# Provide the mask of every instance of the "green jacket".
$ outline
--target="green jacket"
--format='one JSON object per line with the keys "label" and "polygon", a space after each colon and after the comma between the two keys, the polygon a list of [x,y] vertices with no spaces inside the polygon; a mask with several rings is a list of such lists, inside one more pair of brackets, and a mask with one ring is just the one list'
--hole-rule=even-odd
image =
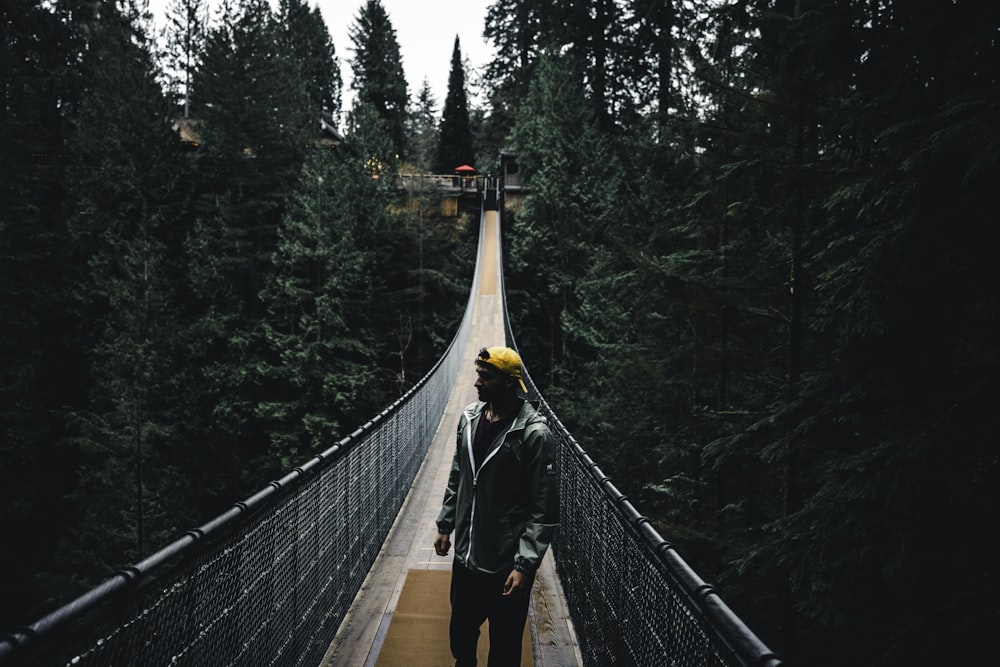
{"label": "green jacket", "polygon": [[477,475],[472,468],[473,437],[485,406],[484,402],[476,402],[466,407],[459,421],[456,448],[442,507],[437,519],[439,533],[452,534],[456,560],[471,570],[487,573],[498,573],[513,566],[524,573],[533,574],[539,565],[552,539],[559,520],[558,495],[559,487],[554,440],[545,418],[529,403],[525,402],[508,430],[493,442]]}

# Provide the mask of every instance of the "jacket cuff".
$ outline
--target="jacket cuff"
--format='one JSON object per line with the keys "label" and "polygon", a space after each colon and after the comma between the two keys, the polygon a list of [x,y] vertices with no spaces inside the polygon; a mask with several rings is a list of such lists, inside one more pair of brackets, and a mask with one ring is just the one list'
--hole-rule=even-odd
{"label": "jacket cuff", "polygon": [[514,569],[524,574],[529,576],[533,576],[535,569],[522,562],[515,562]]}

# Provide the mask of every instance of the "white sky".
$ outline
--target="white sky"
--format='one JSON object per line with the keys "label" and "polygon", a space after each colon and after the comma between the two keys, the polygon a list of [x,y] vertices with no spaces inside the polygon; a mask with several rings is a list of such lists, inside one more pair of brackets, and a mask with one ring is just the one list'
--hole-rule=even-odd
{"label": "white sky", "polygon": [[[381,0],[396,33],[411,100],[419,93],[425,78],[430,82],[439,114],[445,100],[455,35],[459,37],[462,54],[474,71],[480,69],[492,58],[493,50],[482,36],[487,8],[494,0]],[[342,122],[351,106],[353,97],[350,87],[352,72],[349,61],[353,54],[353,45],[349,37],[349,30],[366,0],[306,0],[311,7],[319,7],[331,36],[339,61],[344,86]],[[158,24],[162,24],[163,11],[171,0],[148,0]],[[467,83],[476,76],[473,71],[466,70]],[[214,13],[219,4],[219,0],[209,0]]]}
{"label": "white sky", "polygon": [[[487,8],[495,0],[381,0],[383,5],[396,32],[411,100],[418,94],[425,77],[431,84],[439,113],[445,101],[455,36],[459,36],[462,55],[475,70],[483,67],[493,56],[493,49],[482,36]],[[344,109],[350,109],[349,91],[352,72],[348,62],[353,55],[353,45],[347,34],[365,0],[309,0],[310,6],[318,6],[326,22],[341,64],[341,72],[344,82]],[[466,71],[467,82],[475,75],[472,71]]]}

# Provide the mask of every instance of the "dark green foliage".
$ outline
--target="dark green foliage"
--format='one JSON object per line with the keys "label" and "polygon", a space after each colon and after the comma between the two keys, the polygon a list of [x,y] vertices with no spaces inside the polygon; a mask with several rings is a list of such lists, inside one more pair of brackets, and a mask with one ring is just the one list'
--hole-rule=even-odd
{"label": "dark green foliage", "polygon": [[[982,2],[604,2],[493,3],[484,28],[497,48],[480,145],[514,148],[531,189],[524,206],[505,215],[508,294],[516,334],[534,378],[572,431],[612,477],[764,640],[796,664],[966,664],[983,649],[996,614],[997,452],[998,356],[994,185],[999,181],[998,10]],[[338,110],[334,52],[314,13],[289,0],[277,16],[263,0],[231,4],[197,56],[190,116],[202,138],[198,152],[180,155],[138,17],[105,3],[68,1],[4,5],[0,290],[2,341],[0,504],[3,624],[24,622],[247,494],[371,416],[427,368],[450,337],[467,295],[473,225],[433,219],[430,193],[403,208],[390,187],[402,153],[406,92],[394,34],[380,2],[368,2],[355,25],[357,104],[348,118],[348,141],[333,150],[316,147],[316,121]]]}
{"label": "dark green foliage", "polygon": [[434,163],[434,173],[443,174],[453,173],[454,168],[461,165],[473,163],[475,159],[467,99],[464,68],[459,40],[456,35],[451,62],[448,89],[441,120],[436,159]]}
{"label": "dark green foliage", "polygon": [[496,58],[486,67],[486,78],[490,86],[492,95],[502,92],[515,104],[527,93],[533,70],[542,50],[548,45],[548,31],[551,21],[544,15],[548,5],[527,0],[514,0],[507,2],[495,2],[488,8],[483,36],[495,46]]}
{"label": "dark green foliage", "polygon": [[208,0],[171,0],[166,9],[167,26],[164,31],[165,43],[163,62],[173,100],[180,110],[180,117],[190,118],[191,96],[191,89],[205,43],[208,26]]}
{"label": "dark green foliage", "polygon": [[425,79],[416,100],[409,119],[408,129],[411,145],[410,161],[420,173],[432,173],[432,165],[437,151],[438,137],[438,127],[436,102],[428,80]]}
{"label": "dark green foliage", "polygon": [[[797,665],[964,663],[988,649],[988,626],[996,617],[996,568],[989,556],[997,531],[996,419],[989,406],[1000,398],[997,368],[997,251],[989,239],[999,150],[996,34],[1000,12],[976,2],[865,3],[866,2],[616,3],[629,30],[608,26],[602,35],[617,82],[602,104],[599,80],[586,74],[598,56],[594,21],[568,21],[556,44],[585,87],[560,93],[537,48],[526,50],[538,76],[513,78],[515,4],[496,3],[487,24],[511,28],[493,43],[507,47],[494,63],[506,86],[535,86],[519,101],[512,139],[532,191],[508,230],[510,307],[530,370],[573,433],[704,577],[717,578],[723,596],[765,641]],[[600,128],[612,139],[612,154],[567,141],[552,118],[578,124],[580,137]],[[545,11],[601,17],[603,2],[546,5]],[[592,196],[600,168],[607,168],[606,196]],[[542,19],[520,25],[546,43]],[[636,92],[633,105],[612,101],[621,89]],[[506,109],[505,87],[497,87],[491,104]],[[682,55],[696,77],[678,67]]]}
{"label": "dark green foliage", "polygon": [[[65,177],[67,165],[73,160],[66,142],[67,126],[60,110],[78,105],[78,76],[74,71],[80,35],[37,1],[5,2],[0,10],[0,93],[5,115],[0,127],[0,278],[0,526],[4,548],[0,550],[0,569],[6,573],[0,586],[0,623],[7,627],[40,610],[41,602],[55,592],[48,588],[42,570],[50,568],[56,541],[66,525],[67,504],[63,495],[72,484],[76,458],[58,443],[66,437],[69,428],[57,417],[64,406],[80,401],[87,392],[77,314],[72,291],[84,269],[71,244],[63,216],[67,199]],[[38,531],[37,525],[52,525],[53,531]],[[7,549],[7,544],[23,544],[22,550]],[[70,10],[62,3],[60,15]],[[81,13],[76,28],[84,23]]]}
{"label": "dark green foliage", "polygon": [[395,30],[380,0],[368,0],[360,9],[350,30],[350,37],[354,46],[354,56],[351,62],[353,72],[352,89],[356,91],[358,103],[369,105],[382,120],[390,137],[393,156],[405,159],[408,153],[405,129],[408,99],[407,86]]}
{"label": "dark green foliage", "polygon": [[521,322],[537,321],[538,325],[518,329],[547,342],[551,357],[549,385],[560,386],[570,378],[559,378],[554,371],[572,363],[563,338],[571,329],[567,319],[585,296],[575,292],[583,280],[589,278],[587,271],[596,267],[580,260],[595,242],[601,240],[617,213],[615,206],[622,175],[608,141],[597,130],[590,110],[581,104],[583,93],[581,77],[569,59],[551,56],[542,58],[511,138],[522,170],[531,183],[532,191],[517,219],[516,233],[508,240],[514,260],[513,272],[523,283],[512,281],[512,302],[519,290],[529,286],[533,296],[522,301],[534,305],[526,311],[512,305]]}
{"label": "dark green foliage", "polygon": [[553,34],[559,29],[557,18],[551,13],[554,8],[550,3],[540,3],[529,0],[496,1],[487,10],[483,36],[494,45],[495,58],[486,65],[484,77],[488,90],[490,116],[486,122],[484,142],[493,149],[492,157],[509,148],[505,142],[514,125],[518,108],[527,95],[538,60],[544,51],[557,52],[559,43]]}
{"label": "dark green foliage", "polygon": [[241,7],[228,6],[222,23],[210,31],[194,87],[195,115],[203,142],[196,155],[195,219],[185,245],[190,315],[186,328],[190,359],[200,373],[192,379],[199,391],[197,425],[212,467],[248,477],[243,480],[225,474],[216,486],[223,497],[231,498],[236,489],[248,489],[258,483],[257,473],[236,464],[235,456],[252,460],[268,451],[268,436],[263,424],[257,422],[259,401],[265,400],[259,370],[265,350],[259,323],[266,311],[259,295],[266,285],[290,188],[297,182],[319,115],[308,95],[298,64],[288,58],[286,28],[277,21],[267,2],[251,0]]}
{"label": "dark green foliage", "polygon": [[340,124],[342,81],[335,48],[318,7],[310,9],[303,0],[282,0],[279,17],[284,31],[284,38],[281,42],[284,54],[300,69],[300,78],[305,85],[314,114],[336,127]]}
{"label": "dark green foliage", "polygon": [[399,304],[399,313],[394,322],[385,323],[396,334],[390,357],[399,359],[398,372],[393,379],[400,394],[410,387],[419,376],[437,360],[439,353],[452,339],[464,313],[473,273],[479,221],[466,213],[457,218],[435,216],[434,212],[441,209],[437,193],[427,192],[396,216],[394,234],[399,237],[398,254],[392,261],[396,271],[386,282],[393,299]]}
{"label": "dark green foliage", "polygon": [[[210,31],[201,68],[194,83],[195,115],[201,124],[205,151],[199,151],[199,157],[213,161],[218,180],[233,192],[240,193],[240,206],[245,204],[249,214],[271,226],[280,217],[281,195],[297,178],[307,144],[315,135],[319,112],[307,92],[307,82],[300,76],[299,63],[287,50],[288,32],[276,19],[265,0],[247,0],[244,6],[229,8],[220,25]],[[243,193],[254,195],[252,201],[243,200]]]}
{"label": "dark green foliage", "polygon": [[594,118],[598,129],[605,132],[611,130],[611,116],[609,112],[612,103],[611,82],[618,82],[614,87],[626,99],[630,94],[630,87],[620,85],[625,76],[615,58],[621,50],[613,47],[621,42],[625,26],[618,3],[608,0],[592,0],[586,4],[569,0],[557,0],[548,6],[550,35],[546,47],[559,48],[560,52],[579,64],[583,71],[588,92],[587,101],[592,105]]}
{"label": "dark green foliage", "polygon": [[[171,84],[155,64],[145,21],[132,3],[65,1],[53,3],[20,2],[3,8],[2,87],[6,119],[0,131],[0,317],[4,331],[0,348],[0,545],[0,625],[27,624],[250,494],[318,450],[329,447],[390,402],[437,359],[465,302],[472,244],[463,230],[423,226],[422,219],[394,210],[392,184],[395,156],[381,117],[365,106],[351,118],[351,140],[335,148],[320,143],[319,118],[337,119],[339,75],[328,36],[321,35],[319,15],[290,0],[279,17],[261,0],[225,4],[221,23],[209,28],[202,48],[187,33],[169,36],[193,49],[167,58],[178,75],[194,64],[190,84]],[[183,146],[171,124],[184,113],[174,93],[191,92],[188,124],[198,146]],[[420,300],[406,292],[419,248],[429,256]],[[404,324],[419,319],[418,355],[400,345]],[[384,157],[384,178],[373,179],[369,157]]]}
{"label": "dark green foliage", "polygon": [[177,144],[170,129],[168,107],[158,83],[153,58],[133,41],[137,24],[134,18],[105,7],[89,30],[87,50],[81,68],[86,83],[79,112],[70,118],[74,129],[69,143],[78,159],[68,175],[72,214],[68,218],[71,239],[86,267],[73,291],[78,310],[87,322],[80,331],[87,344],[90,393],[86,407],[71,411],[77,431],[71,442],[80,449],[84,461],[76,493],[82,513],[59,557],[82,574],[107,574],[115,566],[103,557],[120,553],[133,561],[172,533],[173,525],[160,523],[162,512],[148,486],[165,482],[172,474],[162,461],[173,417],[169,403],[160,403],[160,384],[174,371],[176,320],[173,314],[174,290],[179,274],[171,259],[179,252],[181,235],[170,227],[171,193],[178,155]]}
{"label": "dark green foliage", "polygon": [[270,351],[259,369],[265,389],[257,410],[271,439],[271,469],[279,473],[329,446],[381,407],[378,400],[384,395],[378,384],[379,361],[386,354],[382,320],[373,318],[377,296],[385,292],[380,283],[386,258],[393,254],[390,220],[378,179],[372,179],[359,156],[348,148],[332,154],[325,151],[311,153],[278,232],[280,241],[273,257],[274,271],[260,296],[268,312],[263,327]]}

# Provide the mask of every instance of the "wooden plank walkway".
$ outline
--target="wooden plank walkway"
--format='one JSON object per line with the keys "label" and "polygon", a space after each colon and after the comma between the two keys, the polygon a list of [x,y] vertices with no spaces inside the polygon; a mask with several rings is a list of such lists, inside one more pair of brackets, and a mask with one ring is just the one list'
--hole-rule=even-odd
{"label": "wooden plank walkway", "polygon": [[[496,211],[486,211],[482,223],[478,292],[475,296],[471,332],[464,355],[469,362],[456,379],[444,414],[425,460],[383,548],[323,660],[320,667],[378,667],[380,651],[389,628],[408,574],[412,570],[451,570],[451,557],[437,557],[432,546],[436,531],[435,521],[446,484],[455,444],[455,432],[461,410],[476,398],[474,360],[480,348],[505,344],[501,296],[498,292],[499,232]],[[581,664],[579,653],[550,551],[546,556],[536,579],[529,611],[529,622],[535,667],[561,667]],[[413,654],[411,667],[451,665],[446,618],[440,626],[428,631],[440,635],[440,642],[449,661],[442,663],[429,655]]]}

